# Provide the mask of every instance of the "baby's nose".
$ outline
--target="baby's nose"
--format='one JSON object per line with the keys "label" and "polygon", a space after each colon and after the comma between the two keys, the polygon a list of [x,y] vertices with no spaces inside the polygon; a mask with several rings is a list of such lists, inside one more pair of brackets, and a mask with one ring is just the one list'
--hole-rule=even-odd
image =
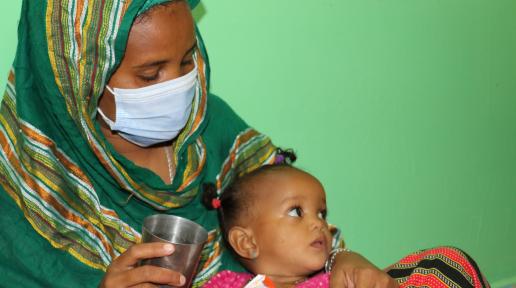
{"label": "baby's nose", "polygon": [[320,217],[314,217],[314,218],[311,223],[311,228],[314,230],[322,230],[326,227],[325,222],[324,220],[319,218]]}

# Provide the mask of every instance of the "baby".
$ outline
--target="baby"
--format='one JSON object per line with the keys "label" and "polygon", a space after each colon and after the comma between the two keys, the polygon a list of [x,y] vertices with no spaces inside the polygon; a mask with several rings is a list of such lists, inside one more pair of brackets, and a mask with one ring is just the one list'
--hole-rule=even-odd
{"label": "baby", "polygon": [[[228,271],[223,271],[214,276],[204,287],[212,288],[233,287],[329,287],[328,273],[324,273],[324,267],[332,249],[332,235],[326,222],[327,210],[325,192],[320,182],[310,174],[286,164],[264,166],[239,178],[226,189],[218,198],[213,190],[205,193],[204,202],[218,210],[225,239],[243,265],[250,273],[239,273]],[[261,282],[260,286],[252,286],[254,282]]]}

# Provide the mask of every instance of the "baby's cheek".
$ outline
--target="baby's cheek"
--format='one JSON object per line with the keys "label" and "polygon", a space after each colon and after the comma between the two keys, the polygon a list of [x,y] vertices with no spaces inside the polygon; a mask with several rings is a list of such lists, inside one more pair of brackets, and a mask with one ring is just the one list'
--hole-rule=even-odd
{"label": "baby's cheek", "polygon": [[333,249],[332,245],[333,241],[333,237],[332,237],[331,233],[328,232],[326,236],[328,245],[327,245],[326,249],[327,247],[327,253],[329,254]]}

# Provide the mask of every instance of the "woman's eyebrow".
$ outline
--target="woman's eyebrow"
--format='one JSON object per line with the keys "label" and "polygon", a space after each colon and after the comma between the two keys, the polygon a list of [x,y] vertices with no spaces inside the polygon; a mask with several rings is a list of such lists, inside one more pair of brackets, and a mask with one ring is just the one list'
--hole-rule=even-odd
{"label": "woman's eyebrow", "polygon": [[[161,65],[166,63],[170,61],[166,60],[157,60],[155,61],[151,61],[138,65],[132,67],[133,69],[137,69],[148,68]],[[195,41],[193,45],[187,51],[184,55],[185,56],[191,53],[197,46],[197,41]]]}
{"label": "woman's eyebrow", "polygon": [[150,61],[136,66],[131,67],[134,69],[148,68],[161,65],[166,63],[169,61],[167,60],[158,60],[154,61]]}

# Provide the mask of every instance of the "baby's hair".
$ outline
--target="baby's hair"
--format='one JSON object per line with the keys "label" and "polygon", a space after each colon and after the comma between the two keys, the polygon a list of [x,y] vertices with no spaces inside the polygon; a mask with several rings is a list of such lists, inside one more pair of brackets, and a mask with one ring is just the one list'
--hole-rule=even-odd
{"label": "baby's hair", "polygon": [[276,155],[274,164],[265,165],[241,176],[237,177],[224,189],[220,196],[217,194],[216,187],[212,184],[204,184],[203,204],[209,209],[217,209],[224,239],[227,240],[227,234],[230,228],[234,226],[243,213],[252,213],[251,209],[253,202],[254,180],[258,177],[270,171],[289,169],[297,169],[290,165],[298,158],[291,149],[286,150],[278,149]]}

